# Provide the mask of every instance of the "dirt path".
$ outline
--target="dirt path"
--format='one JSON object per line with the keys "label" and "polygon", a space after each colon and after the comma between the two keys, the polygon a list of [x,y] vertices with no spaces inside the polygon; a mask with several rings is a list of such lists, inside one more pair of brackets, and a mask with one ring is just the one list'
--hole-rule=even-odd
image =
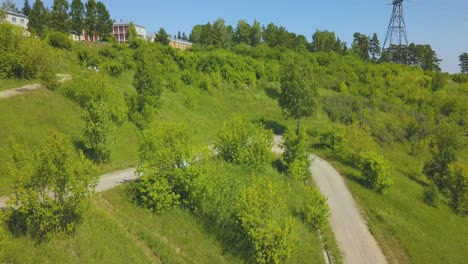
{"label": "dirt path", "polygon": [[[334,232],[340,249],[343,255],[344,263],[355,264],[374,264],[387,263],[383,254],[376,241],[370,232],[365,221],[360,213],[360,211],[347,187],[343,178],[329,163],[322,159],[311,154],[310,157],[313,161],[310,168],[313,178],[322,194],[327,198],[331,213],[329,219],[332,228]],[[275,136],[275,146],[272,150],[277,153],[282,153],[282,150],[278,147],[281,142],[281,136]]]}
{"label": "dirt path", "polygon": [[[106,174],[101,175],[95,190],[97,191],[95,192],[100,192],[108,190],[113,188],[123,183],[136,179],[135,170],[135,168],[129,168],[129,169],[118,171],[113,172]],[[6,206],[6,202],[8,201],[8,197],[0,197],[0,208],[5,208]]]}
{"label": "dirt path", "polygon": [[[21,87],[9,89],[8,90],[0,91],[0,99],[4,99],[19,95],[38,89],[42,87],[42,85],[40,84],[29,84]],[[71,80],[71,76],[68,74],[57,74],[57,78],[58,78],[60,83],[62,83]]]}

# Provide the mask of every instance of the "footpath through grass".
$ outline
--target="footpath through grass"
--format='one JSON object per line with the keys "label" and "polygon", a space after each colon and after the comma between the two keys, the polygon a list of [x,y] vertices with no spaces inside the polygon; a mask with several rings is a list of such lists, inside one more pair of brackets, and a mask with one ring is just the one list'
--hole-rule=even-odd
{"label": "footpath through grass", "polygon": [[1,79],[0,77],[0,91],[9,89],[18,88],[25,85],[30,84],[38,83],[38,81],[36,80],[32,80],[14,79]]}

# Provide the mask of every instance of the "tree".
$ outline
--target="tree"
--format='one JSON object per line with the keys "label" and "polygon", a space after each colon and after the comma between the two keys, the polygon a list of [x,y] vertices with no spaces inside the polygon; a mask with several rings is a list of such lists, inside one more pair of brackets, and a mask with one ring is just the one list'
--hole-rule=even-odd
{"label": "tree", "polygon": [[281,93],[279,99],[279,104],[286,116],[297,120],[297,126],[296,133],[299,133],[300,125],[300,120],[302,119],[311,117],[317,110],[318,106],[318,98],[319,96],[316,85],[313,83],[311,70],[305,62],[299,58],[288,63],[283,66],[281,81]]}
{"label": "tree", "polygon": [[214,145],[219,157],[228,162],[245,165],[255,170],[260,171],[264,170],[270,160],[271,154],[272,136],[271,132],[266,130],[260,125],[249,122],[243,117],[239,116],[225,122],[223,126],[216,136]]}
{"label": "tree", "polygon": [[99,1],[96,5],[96,30],[97,34],[101,37],[106,38],[112,33],[113,22],[110,16],[110,14],[106,7],[103,3]]}
{"label": "tree", "polygon": [[342,53],[343,49],[343,44],[340,40],[340,39],[336,37],[334,32],[325,31],[321,31],[317,30],[313,35],[312,38],[312,42],[310,46],[310,50],[313,52],[331,52]]}
{"label": "tree", "polygon": [[19,11],[15,4],[10,0],[4,0],[1,5],[0,10],[6,11],[19,12]]}
{"label": "tree", "polygon": [[254,20],[254,22],[251,27],[250,30],[250,37],[249,35],[250,40],[249,41],[251,46],[256,46],[261,43],[262,37],[262,31],[260,23],[258,21]]}
{"label": "tree", "polygon": [[126,38],[129,42],[138,38],[138,34],[136,30],[135,25],[131,22],[126,32]]}
{"label": "tree", "polygon": [[200,162],[196,160],[198,159],[192,144],[192,140],[186,127],[172,122],[162,122],[155,128],[143,131],[142,136],[142,141],[139,151],[139,160],[137,168],[137,173],[139,178],[132,186],[132,192],[134,201],[146,208],[158,213],[166,211],[176,206],[181,203],[189,203],[191,182],[197,177],[198,173],[197,169]]}
{"label": "tree", "polygon": [[69,15],[70,17],[70,25],[71,31],[76,33],[77,34],[81,37],[85,28],[85,13],[84,6],[81,0],[73,0],[70,7],[70,11]]}
{"label": "tree", "polygon": [[95,1],[96,0],[88,0],[88,1],[85,5],[86,9],[85,22],[85,30],[88,35],[92,36],[92,37],[95,42],[94,36],[98,34],[98,22],[97,5]]}
{"label": "tree", "polygon": [[307,225],[314,229],[319,230],[325,227],[328,223],[327,218],[329,214],[329,208],[327,204],[327,200],[317,189],[310,186],[306,186],[304,192],[303,203],[301,208],[301,212],[304,220]]}
{"label": "tree", "polygon": [[463,148],[463,137],[458,125],[444,121],[437,126],[436,130],[431,142],[431,150],[432,158],[424,164],[424,172],[429,179],[433,180],[440,190],[444,190],[448,188],[447,183],[445,178],[448,173],[448,168],[450,164],[456,162],[458,151]]}
{"label": "tree", "polygon": [[296,236],[296,232],[291,217],[285,217],[288,209],[283,188],[278,183],[274,182],[268,177],[254,177],[254,183],[242,190],[237,205],[237,220],[240,224],[250,243],[255,253],[256,263],[286,263],[291,254]]}
{"label": "tree", "polygon": [[358,33],[353,34],[354,39],[352,49],[355,54],[364,61],[368,61],[370,59],[369,54],[371,48],[370,43],[369,37],[365,35]]}
{"label": "tree", "polygon": [[111,150],[115,137],[116,126],[112,120],[111,113],[107,104],[101,101],[95,102],[91,101],[87,107],[87,112],[84,119],[85,121],[85,125],[84,138],[85,146],[90,152],[92,158],[99,163],[109,161]]}
{"label": "tree", "polygon": [[54,0],[53,2],[52,9],[50,13],[50,26],[52,30],[59,31],[65,33],[69,33],[70,29],[69,18],[68,11],[69,5],[67,0]]}
{"label": "tree", "polygon": [[57,234],[70,234],[74,232],[82,219],[82,214],[88,199],[91,195],[97,182],[96,168],[80,153],[76,154],[70,139],[66,136],[57,132],[50,132],[49,136],[41,145],[39,149],[32,154],[25,151],[18,151],[18,146],[12,145],[14,161],[9,171],[19,182],[8,208],[11,213],[8,224],[12,232],[16,234],[28,234],[39,241],[53,236]]}
{"label": "tree", "polygon": [[48,18],[49,16],[48,12],[43,3],[41,0],[36,0],[33,5],[32,9],[29,15],[29,19],[28,28],[29,31],[42,37],[44,36],[49,20]]}
{"label": "tree", "polygon": [[155,42],[157,42],[161,44],[166,46],[169,45],[170,40],[170,36],[167,33],[165,29],[161,27],[155,35]]}
{"label": "tree", "polygon": [[372,61],[377,62],[378,58],[380,57],[381,51],[380,43],[378,37],[376,33],[375,32],[370,40],[370,49],[369,49],[371,56]]}
{"label": "tree", "polygon": [[303,130],[300,130],[298,134],[288,129],[283,136],[283,141],[282,146],[284,150],[283,157],[283,161],[289,175],[298,180],[301,180],[305,182],[310,178],[311,174],[309,170],[310,164],[309,156],[307,151],[308,141],[307,136]]}
{"label": "tree", "polygon": [[234,34],[234,42],[235,44],[239,44],[244,43],[242,44],[251,45],[250,40],[251,28],[249,24],[244,20],[239,20]]}
{"label": "tree", "polygon": [[31,6],[28,0],[25,0],[23,6],[22,10],[21,11],[24,15],[29,16],[29,15],[31,11]]}
{"label": "tree", "polygon": [[419,44],[414,46],[409,50],[410,56],[411,57],[415,58],[416,65],[420,67],[424,70],[435,71],[439,71],[441,70],[439,66],[439,64],[441,60],[437,58],[437,56],[436,52],[432,49],[430,45],[419,45]]}
{"label": "tree", "polygon": [[226,48],[231,46],[234,33],[233,28],[230,26],[226,26],[225,22],[223,19],[219,18],[213,23],[211,37],[212,35],[212,42],[211,44],[219,48]]}
{"label": "tree", "polygon": [[359,167],[361,171],[364,178],[364,181],[367,187],[377,192],[382,193],[392,185],[387,164],[383,157],[372,152],[364,152],[360,154]]}
{"label": "tree", "polygon": [[468,53],[464,53],[459,56],[460,65],[459,63],[459,65],[461,68],[461,73],[468,74]]}
{"label": "tree", "polygon": [[453,209],[458,213],[462,215],[468,215],[468,166],[458,163],[454,163],[449,165],[448,170],[448,175],[447,180],[450,192],[450,204]]}

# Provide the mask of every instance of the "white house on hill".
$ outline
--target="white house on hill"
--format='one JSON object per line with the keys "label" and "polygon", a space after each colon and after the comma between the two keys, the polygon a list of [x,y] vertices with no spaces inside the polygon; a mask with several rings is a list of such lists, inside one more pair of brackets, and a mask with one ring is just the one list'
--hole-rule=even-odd
{"label": "white house on hill", "polygon": [[6,21],[14,25],[20,26],[24,28],[25,29],[27,29],[29,21],[28,17],[20,13],[13,12],[11,11],[7,11]]}

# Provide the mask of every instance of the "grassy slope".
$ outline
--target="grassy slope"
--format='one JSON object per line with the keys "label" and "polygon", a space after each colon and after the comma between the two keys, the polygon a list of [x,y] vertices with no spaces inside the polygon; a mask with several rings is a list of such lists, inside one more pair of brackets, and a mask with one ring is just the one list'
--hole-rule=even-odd
{"label": "grassy slope", "polygon": [[18,88],[25,85],[30,84],[37,83],[37,81],[33,80],[28,80],[10,79],[0,79],[0,91],[14,88]]}
{"label": "grassy slope", "polygon": [[[391,163],[391,174],[394,184],[388,192],[383,195],[376,194],[360,185],[356,179],[360,178],[359,172],[337,161],[331,163],[344,175],[348,186],[356,200],[361,207],[371,230],[387,257],[391,263],[465,263],[468,258],[468,245],[466,241],[468,234],[468,218],[455,215],[445,204],[440,208],[433,208],[425,204],[422,199],[423,185],[407,177],[405,172],[420,162],[408,154],[410,148],[401,144],[394,144],[382,147],[382,152]],[[333,159],[326,151],[318,150],[321,155]],[[467,149],[460,155],[465,158]]]}

